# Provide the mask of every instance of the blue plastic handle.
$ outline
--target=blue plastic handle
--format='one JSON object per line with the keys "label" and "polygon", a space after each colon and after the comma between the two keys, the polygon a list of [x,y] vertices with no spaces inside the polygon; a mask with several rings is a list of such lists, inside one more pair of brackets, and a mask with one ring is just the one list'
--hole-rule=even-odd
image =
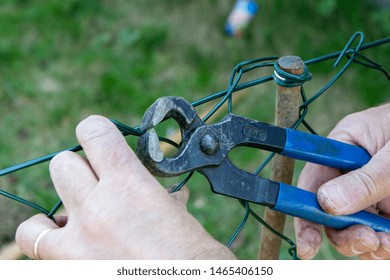
{"label": "blue plastic handle", "polygon": [[364,149],[360,147],[316,135],[303,132],[287,128],[286,131],[286,144],[281,154],[291,158],[297,159],[346,170],[353,170],[361,167],[367,163],[371,158],[368,152]]}
{"label": "blue plastic handle", "polygon": [[323,211],[317,201],[316,194],[282,183],[280,183],[280,188],[276,204],[272,209],[290,215],[301,218],[336,229],[343,229],[357,224],[366,225],[377,231],[390,233],[390,220],[380,216],[364,211],[349,215],[341,216],[337,216],[329,214]]}
{"label": "blue plastic handle", "polygon": [[[311,162],[337,168],[344,170],[353,170],[361,167],[367,163],[371,158],[368,152],[363,148],[334,140],[316,135],[306,133],[291,129],[286,129],[286,144],[281,154],[292,158]],[[380,216],[365,211],[361,211],[352,215],[338,216],[332,215],[324,212],[318,203],[317,198],[315,194],[280,182],[280,187],[277,201],[273,209],[286,214],[301,218],[336,229],[343,229],[358,224],[369,226],[376,231],[386,232],[390,233],[390,220]]]}

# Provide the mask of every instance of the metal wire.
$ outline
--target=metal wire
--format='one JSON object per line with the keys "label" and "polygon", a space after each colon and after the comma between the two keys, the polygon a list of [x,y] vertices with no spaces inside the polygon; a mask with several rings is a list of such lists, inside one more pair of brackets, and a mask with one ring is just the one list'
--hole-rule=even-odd
{"label": "metal wire", "polygon": [[[373,69],[380,72],[390,81],[390,75],[381,65],[361,53],[361,51],[390,43],[390,38],[386,38],[372,42],[368,44],[364,44],[364,34],[361,32],[356,32],[349,40],[342,51],[332,53],[305,61],[305,70],[303,74],[299,75],[288,74],[278,67],[276,61],[279,57],[271,56],[245,61],[236,65],[232,72],[227,89],[212,94],[193,102],[192,105],[196,107],[214,100],[221,99],[207,114],[202,120],[207,121],[227,102],[228,106],[227,111],[232,113],[233,107],[233,102],[232,97],[233,93],[274,80],[275,82],[284,86],[293,86],[302,85],[301,90],[301,96],[302,102],[298,119],[292,128],[295,129],[302,124],[312,133],[316,134],[315,130],[309,125],[305,118],[309,110],[309,106],[327,91],[345,72],[353,62],[369,69]],[[338,67],[343,59],[346,58],[346,62],[334,76],[317,92],[308,99],[304,89],[303,84],[312,78],[307,66],[337,58],[334,67]],[[239,201],[245,210],[242,220],[227,243],[228,246],[232,245],[237,237],[244,227],[247,222],[249,215],[253,217],[260,223],[283,240],[289,244],[289,253],[293,259],[298,259],[297,254],[296,247],[293,241],[281,233],[277,232],[266,223],[252,210],[249,202],[245,201]],[[0,177],[13,173],[17,171],[37,165],[50,160],[56,155],[63,151],[70,151],[77,152],[82,150],[80,144],[72,147],[31,160],[5,168],[0,171]],[[4,191],[0,189],[0,194],[8,198],[33,208],[51,218],[58,210],[62,204],[61,200],[56,203],[52,209],[48,210],[30,201]],[[241,83],[240,82],[245,73],[264,67],[273,67],[273,73],[264,77],[257,78],[247,82]],[[131,135],[137,137],[145,133],[137,127],[131,127],[113,119],[112,121],[125,136]],[[253,173],[259,175],[272,159],[275,153],[271,153],[259,166]],[[173,192],[180,190],[191,178],[194,172],[192,172],[171,191]],[[178,148],[180,145],[167,138],[160,137],[160,140]],[[351,46],[359,39],[356,47]]]}

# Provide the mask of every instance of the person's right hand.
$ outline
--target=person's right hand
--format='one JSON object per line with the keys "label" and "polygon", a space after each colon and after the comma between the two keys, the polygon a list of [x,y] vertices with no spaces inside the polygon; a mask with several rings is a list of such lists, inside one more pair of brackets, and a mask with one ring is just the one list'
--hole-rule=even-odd
{"label": "person's right hand", "polygon": [[[387,104],[347,116],[331,132],[328,137],[344,142],[360,146],[366,149],[372,157],[369,163],[359,169],[344,174],[339,170],[333,168],[307,163],[298,180],[298,186],[309,191],[316,193],[318,201],[323,210],[333,215],[348,215],[364,209],[390,219],[390,104]],[[390,259],[390,234],[374,231],[367,226],[358,225],[339,231],[325,227],[325,232],[332,245],[342,254],[346,256],[359,256],[364,259]],[[303,259],[313,258],[319,251],[322,241],[322,227],[317,224],[296,218],[295,226],[298,254]]]}

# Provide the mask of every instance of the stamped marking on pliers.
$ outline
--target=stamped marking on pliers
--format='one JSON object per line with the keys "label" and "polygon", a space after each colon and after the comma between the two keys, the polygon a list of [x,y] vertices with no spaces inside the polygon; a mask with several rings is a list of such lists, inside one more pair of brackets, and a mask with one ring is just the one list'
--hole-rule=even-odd
{"label": "stamped marking on pliers", "polygon": [[267,133],[265,130],[256,128],[251,126],[244,126],[242,132],[245,136],[252,138],[254,138],[260,141],[266,141],[267,137]]}

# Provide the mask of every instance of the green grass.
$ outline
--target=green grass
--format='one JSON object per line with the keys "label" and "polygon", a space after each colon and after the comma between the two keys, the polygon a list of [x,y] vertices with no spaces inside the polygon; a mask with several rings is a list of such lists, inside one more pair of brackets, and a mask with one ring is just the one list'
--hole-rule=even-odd
{"label": "green grass", "polygon": [[[191,101],[226,88],[231,69],[238,62],[261,56],[295,54],[307,59],[340,50],[354,32],[360,30],[365,33],[367,42],[390,35],[390,10],[374,6],[367,1],[343,1],[329,0],[319,3],[311,1],[260,1],[260,11],[242,40],[229,39],[223,35],[223,25],[234,1],[218,0],[183,1],[173,0],[117,1],[3,0],[0,6],[0,168],[58,150],[75,144],[74,128],[80,120],[91,114],[101,114],[131,125],[137,125],[147,107],[158,97],[169,95],[183,96]],[[355,66],[329,92],[311,108],[308,118],[320,134],[326,134],[343,115],[383,102],[389,97],[389,82],[378,73]],[[210,233],[222,242],[226,242],[240,222],[244,212],[241,206],[230,199],[212,194],[206,181],[197,175],[189,184],[192,193],[188,208],[202,223]],[[56,200],[47,170],[47,164],[0,178],[0,187],[33,200],[50,208]],[[267,122],[273,122],[274,84],[269,84],[245,90],[245,97],[235,104],[235,112]],[[0,245],[10,241],[19,222],[33,213],[27,208],[0,197]],[[256,258],[261,228],[251,218],[232,248],[240,258]],[[331,69],[331,62],[309,68],[315,78],[304,87],[309,95],[322,87],[338,69]],[[232,156],[238,165],[249,170],[254,170],[264,154],[241,151]],[[389,63],[388,46],[366,52],[386,67]],[[325,245],[318,258],[341,258],[330,247]],[[293,239],[293,229],[288,223],[285,233]],[[248,77],[262,76],[270,72],[258,71]],[[282,250],[281,258],[288,258],[286,250]],[[130,139],[131,146],[135,148],[135,139]],[[260,207],[255,207],[260,214],[264,210]],[[172,180],[163,183],[170,185]]]}

